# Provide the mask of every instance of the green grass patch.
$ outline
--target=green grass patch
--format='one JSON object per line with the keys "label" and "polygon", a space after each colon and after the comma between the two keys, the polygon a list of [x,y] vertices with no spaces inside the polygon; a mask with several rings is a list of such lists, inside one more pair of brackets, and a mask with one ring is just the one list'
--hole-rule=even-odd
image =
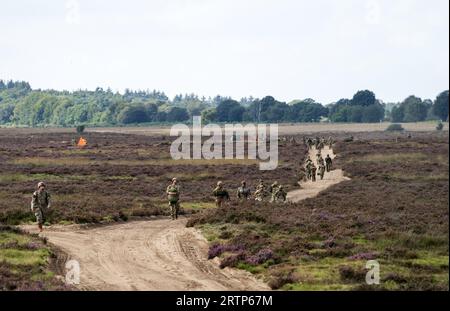
{"label": "green grass patch", "polygon": [[23,235],[11,232],[3,231],[4,232],[0,232],[0,245],[4,245],[12,243],[16,243],[20,246],[24,245],[30,242],[31,238],[25,235]]}
{"label": "green grass patch", "polygon": [[[184,210],[193,210],[197,211],[206,209],[215,208],[215,203],[207,202],[181,202],[180,204]],[[167,206],[167,204],[163,205],[166,206]]]}
{"label": "green grass patch", "polygon": [[44,249],[32,250],[5,249],[0,249],[0,261],[4,261],[7,263],[14,265],[43,265],[47,263],[47,259],[50,254],[48,249],[42,248]]}
{"label": "green grass patch", "polygon": [[298,291],[345,291],[352,290],[353,286],[354,285],[344,284],[323,284],[301,283],[290,283],[292,284],[288,284],[284,285],[281,289],[283,290]]}

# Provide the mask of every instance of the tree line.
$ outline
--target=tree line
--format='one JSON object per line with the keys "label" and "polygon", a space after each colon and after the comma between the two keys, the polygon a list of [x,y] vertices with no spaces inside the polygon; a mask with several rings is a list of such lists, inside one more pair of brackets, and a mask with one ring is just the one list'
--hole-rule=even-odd
{"label": "tree line", "polygon": [[171,99],[163,92],[155,90],[134,90],[126,89],[123,94],[108,89],[98,88],[93,91],[84,90],[64,91],[32,89],[29,83],[22,81],[0,81],[0,124],[20,126],[74,126],[82,124],[91,125],[115,125],[187,122],[194,116],[201,115],[205,122],[335,122],[371,123],[383,121],[402,122],[414,122],[428,120],[448,120],[449,94],[448,90],[441,93],[433,100],[427,99],[423,100],[415,96],[410,96],[400,103],[384,103],[370,90],[359,91],[351,98],[345,99],[326,105],[317,102],[313,99],[296,100],[286,103],[269,96],[260,99],[251,97],[243,98],[238,101],[228,97],[217,96],[212,98],[200,97],[194,94],[180,94]]}

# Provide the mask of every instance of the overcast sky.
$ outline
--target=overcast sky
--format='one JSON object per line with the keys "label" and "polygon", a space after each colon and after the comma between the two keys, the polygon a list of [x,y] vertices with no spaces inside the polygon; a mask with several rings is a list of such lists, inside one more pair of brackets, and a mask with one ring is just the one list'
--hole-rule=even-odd
{"label": "overcast sky", "polygon": [[449,0],[201,0],[157,0],[141,1],[71,0],[67,1],[49,0],[22,0],[8,1],[2,0],[0,4],[0,79],[27,80],[35,88],[69,90],[101,87],[121,91],[126,88],[139,89],[159,89],[172,96],[178,93],[194,93],[207,96],[224,95],[238,99],[244,96],[262,97],[269,94],[282,101],[296,99],[313,98],[324,104],[350,97],[359,89],[371,89],[385,102],[397,102],[412,94],[425,98],[434,98],[449,85]]}

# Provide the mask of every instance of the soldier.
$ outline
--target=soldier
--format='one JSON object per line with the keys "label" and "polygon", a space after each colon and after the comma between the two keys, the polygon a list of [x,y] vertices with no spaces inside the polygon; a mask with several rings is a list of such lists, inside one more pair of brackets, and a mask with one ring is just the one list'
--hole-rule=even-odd
{"label": "soldier", "polygon": [[331,171],[332,164],[332,160],[329,154],[328,153],[325,159],[326,167],[326,171],[329,172]]}
{"label": "soldier", "polygon": [[271,201],[272,203],[275,199],[275,194],[278,189],[279,186],[277,181],[276,181],[270,186],[269,191],[271,194]]}
{"label": "soldier", "polygon": [[308,138],[307,141],[308,150],[309,148],[310,150],[313,144],[313,142],[311,138]]}
{"label": "soldier", "polygon": [[322,156],[321,157],[321,152],[319,149],[316,155],[316,157],[317,163],[319,160]]}
{"label": "soldier", "polygon": [[333,142],[333,138],[330,136],[328,139],[328,143],[330,150],[332,148]]}
{"label": "soldier", "polygon": [[325,163],[323,158],[322,155],[319,155],[317,162],[319,165],[324,165]]}
{"label": "soldier", "polygon": [[308,180],[312,179],[311,178],[312,173],[311,170],[312,165],[312,161],[308,162],[307,162],[305,166],[306,172],[307,181]]}
{"label": "soldier", "polygon": [[318,145],[319,149],[323,149],[325,144],[325,138],[323,137],[320,138],[319,147]]}
{"label": "soldier", "polygon": [[241,183],[241,187],[238,188],[237,193],[237,197],[240,199],[248,199],[250,195],[250,188],[247,188],[246,185],[246,181],[242,181]]}
{"label": "soldier", "polygon": [[166,192],[168,198],[170,210],[170,214],[173,221],[174,220],[178,218],[179,209],[180,207],[179,203],[180,191],[179,187],[177,184],[177,179],[173,178],[171,184],[167,187]]}
{"label": "soldier", "polygon": [[319,175],[321,180],[323,180],[324,175],[325,171],[325,166],[322,162],[320,165],[319,163],[318,174]]}
{"label": "soldier", "polygon": [[313,162],[312,161],[309,155],[308,156],[305,161],[306,164],[309,163]]}
{"label": "soldier", "polygon": [[283,201],[281,202],[286,202],[286,198],[287,194],[284,190],[283,186],[281,185],[279,186],[278,186],[274,194],[274,202]]}
{"label": "soldier", "polygon": [[220,208],[225,200],[229,200],[230,198],[228,191],[223,187],[223,184],[220,180],[217,184],[217,187],[213,190],[213,194],[215,198],[216,207]]}
{"label": "soldier", "polygon": [[278,186],[278,182],[276,181],[270,186],[269,191],[270,192],[272,193],[274,188],[277,188]]}
{"label": "soldier", "polygon": [[317,167],[313,164],[311,164],[311,177],[313,182],[317,181],[316,180]]}
{"label": "soldier", "polygon": [[45,222],[45,217],[46,211],[50,208],[51,204],[50,199],[50,194],[45,190],[46,186],[44,182],[39,182],[37,186],[38,190],[33,193],[32,198],[31,207],[31,211],[35,214],[40,232],[44,231],[43,230],[43,225]]}
{"label": "soldier", "polygon": [[260,180],[258,185],[254,194],[255,198],[255,200],[259,201],[263,201],[264,198],[266,194],[266,189],[263,180]]}

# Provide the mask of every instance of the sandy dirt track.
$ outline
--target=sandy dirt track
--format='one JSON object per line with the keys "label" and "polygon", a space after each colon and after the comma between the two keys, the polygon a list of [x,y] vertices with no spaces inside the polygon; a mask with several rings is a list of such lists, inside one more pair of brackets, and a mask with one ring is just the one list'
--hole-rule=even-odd
{"label": "sandy dirt track", "polygon": [[[340,169],[334,169],[330,172],[325,172],[324,178],[322,181],[318,175],[315,182],[310,181],[304,182],[300,182],[300,189],[296,190],[290,191],[287,196],[287,200],[292,202],[296,202],[300,201],[304,199],[311,198],[316,196],[322,191],[333,185],[349,179],[348,177],[345,177],[343,171]],[[336,156],[332,150],[327,145],[321,152],[324,159],[328,153],[333,160]],[[312,160],[317,167],[318,165],[316,157],[317,152],[314,147],[309,150],[309,155]]]}
{"label": "sandy dirt track", "polygon": [[[227,268],[220,270],[218,259],[207,260],[208,243],[195,228],[186,228],[186,219],[181,219],[174,221],[167,219],[156,219],[147,221],[134,221],[116,225],[102,226],[90,229],[84,229],[73,226],[53,226],[40,235],[47,237],[50,242],[69,254],[69,258],[78,260],[80,264],[80,288],[90,290],[268,290],[269,287],[246,271]],[[36,232],[35,226],[23,226],[22,228],[30,232]]]}

